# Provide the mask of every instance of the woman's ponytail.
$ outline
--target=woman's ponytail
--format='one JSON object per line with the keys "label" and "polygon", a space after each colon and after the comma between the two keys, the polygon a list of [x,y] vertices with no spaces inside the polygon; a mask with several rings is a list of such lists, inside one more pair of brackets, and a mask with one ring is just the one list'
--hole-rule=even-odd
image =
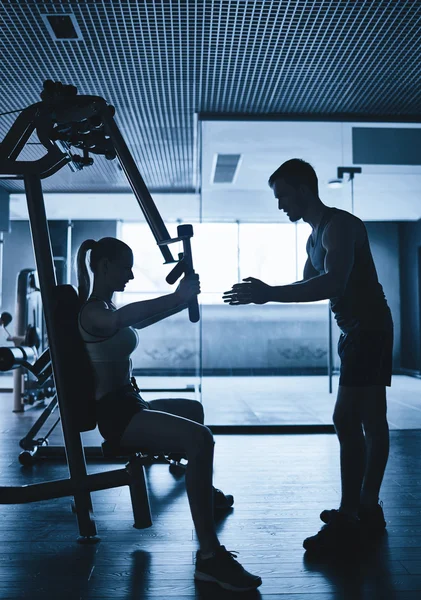
{"label": "woman's ponytail", "polygon": [[94,239],[88,239],[83,242],[79,248],[77,255],[77,272],[78,290],[79,298],[82,305],[88,298],[90,290],[90,278],[86,262],[86,257],[88,250],[92,250],[97,243]]}

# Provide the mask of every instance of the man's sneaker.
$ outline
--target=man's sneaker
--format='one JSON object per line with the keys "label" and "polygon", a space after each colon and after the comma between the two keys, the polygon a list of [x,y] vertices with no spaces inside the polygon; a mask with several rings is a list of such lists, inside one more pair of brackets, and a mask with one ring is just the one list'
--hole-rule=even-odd
{"label": "man's sneaker", "polygon": [[218,489],[213,487],[214,501],[214,510],[224,510],[232,507],[234,503],[234,497],[231,495],[225,495],[222,491]]}
{"label": "man's sneaker", "polygon": [[386,522],[384,517],[383,508],[383,503],[381,502],[372,508],[368,508],[361,506],[358,513],[359,518],[362,526],[365,531],[374,535],[383,533],[386,528]]}
{"label": "man's sneaker", "polygon": [[310,552],[317,552],[321,553],[339,551],[341,552],[354,549],[361,543],[361,534],[359,520],[354,521],[347,516],[337,511],[330,511],[334,513],[329,520],[316,535],[306,538],[303,543],[303,547]]}
{"label": "man's sneaker", "polygon": [[320,514],[320,517],[321,521],[327,524],[333,518],[337,515],[339,511],[336,509],[325,509],[327,510],[323,510]]}
{"label": "man's sneaker", "polygon": [[[374,508],[368,509],[361,506],[358,513],[360,523],[364,531],[374,534],[377,533],[381,533],[385,530],[386,526],[383,510],[383,503],[381,502]],[[320,518],[324,523],[328,523],[339,511],[335,509],[321,511]]]}
{"label": "man's sneaker", "polygon": [[197,580],[216,583],[226,590],[237,592],[253,591],[262,584],[261,578],[246,571],[239,562],[235,560],[237,553],[228,551],[224,546],[220,546],[216,551],[211,558],[202,559],[200,551],[196,552],[196,565],[194,577]]}

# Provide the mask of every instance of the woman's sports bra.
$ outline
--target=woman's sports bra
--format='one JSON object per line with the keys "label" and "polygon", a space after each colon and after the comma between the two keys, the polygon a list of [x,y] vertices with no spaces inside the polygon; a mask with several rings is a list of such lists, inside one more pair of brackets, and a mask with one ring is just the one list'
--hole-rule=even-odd
{"label": "woman's sports bra", "polygon": [[92,295],[82,307],[79,313],[78,321],[79,331],[85,344],[94,372],[95,378],[96,400],[121,387],[130,383],[132,372],[132,364],[130,356],[136,348],[138,344],[138,335],[136,330],[131,327],[126,327],[119,329],[110,336],[100,336],[91,333],[84,328],[81,323],[81,315],[84,308],[88,303],[95,301],[104,303],[109,310],[116,310],[114,305]]}

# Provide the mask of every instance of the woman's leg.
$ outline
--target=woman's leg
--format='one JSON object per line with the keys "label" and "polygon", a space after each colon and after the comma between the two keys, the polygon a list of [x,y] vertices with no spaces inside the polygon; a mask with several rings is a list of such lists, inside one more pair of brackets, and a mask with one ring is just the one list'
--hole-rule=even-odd
{"label": "woman's leg", "polygon": [[220,544],[214,526],[212,480],[214,444],[213,436],[210,430],[203,425],[182,417],[158,411],[146,409],[134,415],[123,434],[120,442],[122,446],[146,448],[158,452],[177,452],[186,453],[188,460],[185,479],[188,498],[192,516],[202,553],[206,554],[214,552]]}
{"label": "woman's leg", "polygon": [[[198,401],[191,399],[173,398],[175,399],[160,399],[149,401],[150,409],[164,412],[183,417],[198,423],[203,424],[204,422],[204,416],[203,405]],[[214,496],[214,508],[216,511],[230,509],[234,503],[234,498],[232,494],[225,494],[219,489],[213,488]]]}
{"label": "woman's leg", "polygon": [[168,399],[157,399],[148,401],[151,410],[164,412],[186,418],[197,423],[204,424],[204,413],[203,406],[198,400],[179,398],[170,398]]}

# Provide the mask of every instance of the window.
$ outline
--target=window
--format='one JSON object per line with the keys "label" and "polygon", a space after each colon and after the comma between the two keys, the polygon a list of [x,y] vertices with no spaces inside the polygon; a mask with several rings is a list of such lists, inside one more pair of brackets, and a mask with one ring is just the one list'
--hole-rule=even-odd
{"label": "window", "polygon": [[[199,299],[202,304],[223,304],[222,294],[234,284],[249,276],[257,278],[271,285],[284,285],[302,279],[304,266],[307,258],[306,243],[312,228],[306,223],[295,224],[283,223],[274,224],[250,223],[195,223],[194,228],[194,236],[191,242],[195,270],[200,274],[202,292]],[[132,248],[134,255],[134,278],[125,288],[124,303],[149,299],[174,291],[175,287],[167,284],[165,278],[174,265],[164,265],[162,255],[147,224],[130,222],[121,224],[121,238]],[[173,244],[171,248],[174,257],[182,250],[182,245]],[[172,236],[176,237],[175,224],[171,224],[169,231]],[[123,302],[123,294],[117,294],[116,304]]]}
{"label": "window", "polygon": [[[121,239],[131,247],[134,255],[134,264],[133,269],[134,279],[127,284],[124,294],[120,293],[116,295],[116,304],[150,299],[164,294],[171,293],[174,288],[166,283],[165,278],[174,265],[167,265],[163,264],[163,258],[161,252],[149,227],[146,223],[129,222],[121,224]],[[177,256],[177,245],[174,244],[171,249],[174,256]],[[176,237],[176,232],[170,230],[170,235]]]}
{"label": "window", "polygon": [[307,241],[312,231],[312,229],[310,225],[306,223],[299,223],[296,225],[297,239],[297,275],[296,273],[297,280],[301,280],[303,276],[304,267],[307,260],[307,256],[306,247]]}
{"label": "window", "polygon": [[200,274],[201,288],[200,302],[204,304],[223,304],[222,296],[223,292],[231,289],[232,285],[238,282],[238,225],[234,223],[200,223],[194,225],[194,236],[191,243],[195,270]]}
{"label": "window", "polygon": [[240,224],[239,246],[240,252],[240,271],[241,279],[251,276],[261,280],[270,285],[282,285],[294,282],[296,278],[295,226],[291,224],[248,224]]}

